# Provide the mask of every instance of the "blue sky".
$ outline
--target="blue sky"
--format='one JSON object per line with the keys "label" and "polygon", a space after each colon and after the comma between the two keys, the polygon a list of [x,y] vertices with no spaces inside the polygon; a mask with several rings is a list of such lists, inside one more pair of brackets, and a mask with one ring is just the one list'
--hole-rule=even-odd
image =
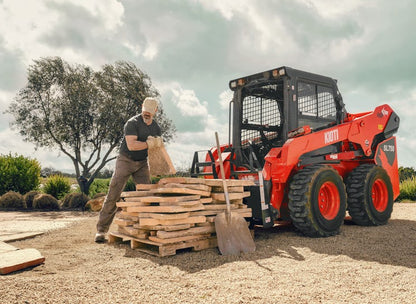
{"label": "blue sky", "polygon": [[99,69],[101,65],[121,60],[131,61],[148,74],[161,94],[161,101],[166,112],[178,129],[176,139],[166,147],[177,169],[189,167],[195,150],[207,149],[215,144],[214,131],[219,132],[221,141],[226,143],[228,136],[228,102],[231,96],[228,86],[228,80],[284,65],[336,78],[348,112],[353,113],[368,111],[384,103],[389,103],[402,119],[398,135],[399,165],[415,167],[416,138],[412,135],[416,127],[416,34],[415,1],[405,0],[398,2],[383,0],[356,1],[316,0],[264,0],[260,1],[240,0],[130,0],[126,1],[106,0],[39,0],[35,1],[3,0],[0,5],[0,154],[17,153],[38,159],[43,167],[52,167],[62,171],[73,172],[73,166],[69,158],[55,150],[34,150],[34,145],[22,141],[17,132],[9,128],[10,116],[4,112],[20,88],[25,85],[27,67],[40,57],[59,56],[71,63],[80,63]]}

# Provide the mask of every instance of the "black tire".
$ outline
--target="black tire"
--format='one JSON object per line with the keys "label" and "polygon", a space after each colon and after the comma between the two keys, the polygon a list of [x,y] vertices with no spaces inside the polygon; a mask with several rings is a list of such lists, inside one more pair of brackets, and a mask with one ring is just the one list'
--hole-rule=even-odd
{"label": "black tire", "polygon": [[357,167],[350,173],[346,181],[348,210],[353,222],[359,225],[366,226],[374,226],[386,224],[391,216],[394,202],[392,184],[387,172],[381,167],[371,164],[365,164]]}
{"label": "black tire", "polygon": [[346,213],[346,197],[345,186],[341,177],[331,166],[315,165],[303,169],[296,173],[290,183],[289,198],[288,207],[290,211],[290,216],[295,227],[307,236],[314,237],[326,237],[338,234]]}

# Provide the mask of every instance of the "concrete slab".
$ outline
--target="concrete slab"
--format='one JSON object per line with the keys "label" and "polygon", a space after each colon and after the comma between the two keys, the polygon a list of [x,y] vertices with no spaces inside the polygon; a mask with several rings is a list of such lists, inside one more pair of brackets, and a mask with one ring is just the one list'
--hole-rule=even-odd
{"label": "concrete slab", "polygon": [[60,211],[58,212],[0,212],[0,241],[9,242],[37,236],[49,231],[66,227],[67,226],[86,217],[82,212],[64,211]]}

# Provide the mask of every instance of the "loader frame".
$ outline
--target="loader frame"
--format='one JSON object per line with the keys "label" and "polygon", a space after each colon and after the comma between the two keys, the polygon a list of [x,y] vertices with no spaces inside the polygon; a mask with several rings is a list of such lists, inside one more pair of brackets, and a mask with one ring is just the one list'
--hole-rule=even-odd
{"label": "loader frame", "polygon": [[[234,93],[230,106],[229,143],[221,146],[222,157],[225,161],[226,178],[252,179],[258,182],[258,172],[261,171],[264,178],[265,203],[273,220],[296,220],[294,213],[297,207],[290,207],[291,196],[297,193],[290,190],[292,180],[299,180],[299,172],[310,172],[311,184],[315,175],[324,170],[323,175],[333,176],[334,173],[320,167],[332,168],[345,184],[348,176],[358,167],[372,165],[383,168],[390,180],[382,183],[389,185],[377,187],[377,180],[374,187],[384,193],[387,188],[394,200],[399,194],[399,186],[396,139],[393,135],[398,129],[400,120],[396,113],[387,104],[376,107],[373,111],[354,114],[347,113],[335,79],[283,66],[275,69],[231,80],[228,85]],[[221,178],[217,161],[219,152],[213,147],[206,155],[204,160],[200,162],[196,151],[190,172],[194,176],[204,175],[208,178]],[[264,213],[259,204],[259,186],[249,188],[252,195],[244,201],[253,211],[252,223],[264,224]],[[328,184],[324,183],[321,195],[327,195],[336,190],[332,186],[340,182],[334,180]],[[366,172],[370,175],[377,171],[370,168],[359,172]],[[320,231],[317,236],[326,236],[332,234]]]}

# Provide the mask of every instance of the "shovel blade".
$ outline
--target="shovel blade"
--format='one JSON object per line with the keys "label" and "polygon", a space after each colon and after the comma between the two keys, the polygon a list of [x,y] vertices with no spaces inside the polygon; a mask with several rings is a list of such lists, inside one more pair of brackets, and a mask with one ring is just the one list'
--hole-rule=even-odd
{"label": "shovel blade", "polygon": [[222,255],[237,255],[242,252],[246,253],[250,252],[254,252],[256,248],[255,244],[248,227],[245,219],[239,215],[231,213],[228,219],[226,213],[222,213],[217,215],[215,219],[215,226],[217,237],[218,247]]}

